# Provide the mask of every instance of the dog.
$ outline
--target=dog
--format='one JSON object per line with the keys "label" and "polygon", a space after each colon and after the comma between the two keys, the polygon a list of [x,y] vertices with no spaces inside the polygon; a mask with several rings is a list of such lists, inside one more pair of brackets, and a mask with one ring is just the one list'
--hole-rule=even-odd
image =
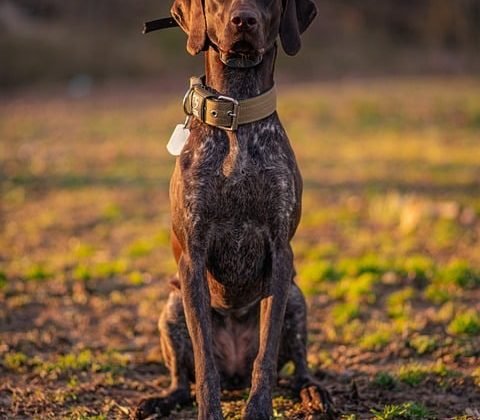
{"label": "dog", "polygon": [[[316,16],[317,10],[312,0],[175,0],[171,10],[172,16],[188,36],[187,50],[191,55],[205,53],[205,80],[195,83],[187,94],[186,112],[191,115],[190,134],[177,160],[170,186],[173,252],[178,266],[178,275],[159,320],[162,354],[171,376],[171,386],[162,396],[144,399],[137,407],[134,418],[166,417],[176,407],[191,404],[190,382],[194,382],[199,419],[222,419],[220,390],[252,387],[242,415],[243,420],[273,419],[272,393],[279,370],[290,360],[295,366],[292,385],[307,411],[333,413],[332,399],[308,370],[306,356],[306,306],[304,297],[294,281],[293,251],[290,244],[300,220],[302,188],[302,180],[292,148],[275,110],[267,110],[268,116],[242,124],[237,115],[241,101],[269,96],[264,102],[272,103],[273,79],[278,37],[285,52],[293,56],[300,50],[302,34]],[[215,125],[212,119],[220,118],[217,111],[208,108],[207,98],[216,106],[228,109],[229,122]]]}

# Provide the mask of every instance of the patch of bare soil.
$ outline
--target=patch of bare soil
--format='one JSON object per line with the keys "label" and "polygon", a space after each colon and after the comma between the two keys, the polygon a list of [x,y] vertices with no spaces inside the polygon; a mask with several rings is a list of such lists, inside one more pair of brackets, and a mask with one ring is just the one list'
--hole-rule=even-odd
{"label": "patch of bare soil", "polygon": [[[4,296],[0,315],[1,352],[3,363],[0,367],[0,415],[4,418],[88,418],[99,414],[109,418],[127,418],[132,409],[141,398],[159,393],[168,386],[169,379],[165,368],[161,363],[156,324],[157,318],[168,289],[167,282],[160,278],[147,285],[136,287],[112,279],[88,283],[77,282],[19,283]],[[393,372],[399,364],[414,356],[413,351],[405,347],[401,340],[392,343],[381,351],[365,351],[339,344],[322,344],[322,322],[326,309],[319,298],[311,303],[310,315],[312,331],[310,353],[318,379],[330,390],[334,398],[339,414],[355,413],[360,418],[372,418],[372,408],[381,408],[386,404],[413,400],[435,410],[437,418],[446,419],[480,406],[480,391],[469,376],[460,374],[438,380],[430,379],[420,386],[414,387],[398,382],[390,389],[376,385],[372,380],[378,371]],[[299,419],[312,418],[306,414],[288,388],[288,380],[283,378],[277,391],[274,403],[275,411],[279,418]],[[240,413],[247,394],[246,392],[223,393],[226,418],[233,418]],[[459,356],[450,360],[448,367],[460,372],[471,368],[470,364],[478,362],[480,343],[476,341],[475,358]],[[173,414],[172,419],[195,419],[195,411],[193,407]],[[315,362],[320,354],[329,353],[333,362],[326,368]],[[11,355],[25,354],[27,358],[16,364]],[[421,363],[428,364],[430,358],[424,358]]]}

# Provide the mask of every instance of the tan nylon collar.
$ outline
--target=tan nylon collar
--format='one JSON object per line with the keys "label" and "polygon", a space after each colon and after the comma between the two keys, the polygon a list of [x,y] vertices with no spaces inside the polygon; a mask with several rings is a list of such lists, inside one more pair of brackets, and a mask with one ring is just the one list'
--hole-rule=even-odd
{"label": "tan nylon collar", "polygon": [[190,78],[190,87],[185,96],[183,104],[185,113],[189,116],[194,116],[206,124],[231,131],[237,130],[238,126],[261,120],[271,115],[276,111],[276,91],[274,87],[261,95],[244,100],[237,101],[236,99],[218,94],[211,89],[205,86],[203,78],[195,77]]}

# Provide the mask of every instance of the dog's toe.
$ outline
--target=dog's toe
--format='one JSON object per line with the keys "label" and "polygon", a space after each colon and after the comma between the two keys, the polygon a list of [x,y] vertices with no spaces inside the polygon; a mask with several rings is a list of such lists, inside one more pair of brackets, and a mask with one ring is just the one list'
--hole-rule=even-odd
{"label": "dog's toe", "polygon": [[177,407],[188,405],[192,401],[188,391],[181,389],[183,390],[177,390],[160,397],[154,397],[143,399],[137,406],[132,415],[132,420],[152,420],[166,417]]}
{"label": "dog's toe", "polygon": [[167,416],[172,410],[171,404],[164,398],[148,398],[141,401],[136,408],[132,416],[132,420],[151,420],[165,416]]}
{"label": "dog's toe", "polygon": [[304,386],[300,389],[300,397],[303,406],[306,411],[310,413],[322,413],[326,414],[328,418],[334,418],[334,413],[333,402],[331,397],[328,391],[315,382],[316,383],[311,383]]}

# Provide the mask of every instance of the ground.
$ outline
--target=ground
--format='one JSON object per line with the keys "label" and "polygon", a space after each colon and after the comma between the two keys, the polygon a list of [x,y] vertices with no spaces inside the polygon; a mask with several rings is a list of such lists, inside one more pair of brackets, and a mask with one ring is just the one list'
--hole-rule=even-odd
{"label": "ground", "polygon": [[[279,112],[291,139],[305,180],[303,219],[293,244],[296,257],[297,281],[309,299],[309,363],[320,381],[332,394],[341,419],[480,419],[480,80],[461,78],[417,78],[400,80],[332,82],[293,87],[279,86]],[[70,99],[61,95],[26,95],[0,100],[0,177],[2,196],[0,211],[0,418],[77,419],[126,418],[140,398],[157,393],[168,386],[168,374],[161,362],[156,321],[169,290],[168,281],[176,272],[169,244],[168,182],[174,161],[164,148],[172,127],[182,119],[179,93],[165,98],[154,88],[95,94],[84,99]],[[287,387],[291,366],[285,367],[274,402],[276,418],[308,418]],[[238,419],[248,391],[224,394],[223,408],[227,419]],[[195,419],[195,407],[171,415],[177,419]]]}

